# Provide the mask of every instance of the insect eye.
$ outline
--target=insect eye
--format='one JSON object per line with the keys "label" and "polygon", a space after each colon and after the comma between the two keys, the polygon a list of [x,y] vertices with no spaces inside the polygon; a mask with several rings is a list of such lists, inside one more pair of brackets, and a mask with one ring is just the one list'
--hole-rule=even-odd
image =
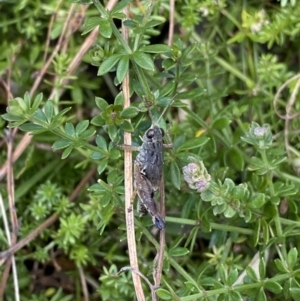
{"label": "insect eye", "polygon": [[149,129],[146,134],[147,138],[149,138],[150,139],[154,137],[154,130],[153,129]]}
{"label": "insect eye", "polygon": [[160,128],[161,133],[164,138],[165,133],[163,128]]}

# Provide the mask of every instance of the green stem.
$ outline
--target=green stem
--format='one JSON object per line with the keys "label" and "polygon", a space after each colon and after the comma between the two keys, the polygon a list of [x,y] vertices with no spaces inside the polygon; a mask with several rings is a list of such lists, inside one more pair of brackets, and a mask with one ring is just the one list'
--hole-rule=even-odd
{"label": "green stem", "polygon": [[93,3],[98,10],[102,16],[103,17],[107,19],[109,18],[109,15],[104,6],[102,6],[102,4],[98,1],[100,0],[93,0]]}
{"label": "green stem", "polygon": [[[217,230],[221,230],[231,232],[236,232],[242,234],[249,235],[253,235],[254,233],[254,231],[250,229],[243,228],[229,225],[224,224],[210,223],[211,230],[212,229]],[[201,221],[194,220],[190,219],[179,218],[173,217],[166,217],[166,221],[169,222],[186,225],[197,226],[201,228]]]}
{"label": "green stem", "polygon": [[133,59],[131,59],[131,62],[139,80],[143,89],[145,93],[145,98],[146,96],[147,100],[152,100],[152,96],[153,97],[149,86],[144,73],[142,69],[137,65]]}
{"label": "green stem", "polygon": [[[210,297],[228,293],[231,291],[240,292],[246,291],[252,289],[257,289],[263,286],[264,282],[263,281],[261,282],[254,283],[248,284],[242,284],[234,286],[228,286],[221,288],[213,290],[201,292],[201,293],[192,295],[185,297],[183,297],[179,300],[183,301],[187,301],[200,300],[200,298]],[[276,276],[272,278],[268,279],[268,282],[281,282],[285,280],[287,280],[293,277],[296,273],[300,272],[300,270],[296,270],[298,271],[293,272],[293,274],[289,273],[281,275]]]}
{"label": "green stem", "polygon": [[[282,228],[278,211],[278,209],[277,207],[276,214],[273,219],[275,219],[274,220],[277,236],[280,238],[284,237],[283,236]],[[266,175],[267,180],[270,191],[270,196],[273,197],[276,195],[274,188],[272,176],[272,171],[269,170]],[[259,150],[260,153],[264,164],[266,168],[269,168],[270,165],[267,157],[266,152],[263,148],[263,150]],[[284,258],[281,259],[286,260],[287,256],[287,252],[286,248],[285,239],[283,239],[281,249],[283,257]]]}

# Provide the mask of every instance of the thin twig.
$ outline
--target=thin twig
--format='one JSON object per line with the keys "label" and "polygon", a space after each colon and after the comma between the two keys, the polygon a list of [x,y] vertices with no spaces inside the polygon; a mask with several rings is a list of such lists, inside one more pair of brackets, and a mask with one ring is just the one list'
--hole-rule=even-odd
{"label": "thin twig", "polygon": [[[132,177],[132,152],[125,148],[124,151],[124,171],[125,179],[124,177],[125,193],[125,208],[126,222],[127,236],[128,248],[130,264],[134,270],[139,270],[136,247],[135,233],[134,224],[134,215],[133,210],[127,210],[132,207],[133,182]],[[132,276],[136,294],[138,301],[144,301],[145,298],[142,286],[141,280],[138,274],[134,273]],[[130,99],[129,76],[128,71],[123,82],[122,87],[124,98],[124,109],[130,106]],[[128,132],[124,132],[124,145],[131,145],[131,134]],[[122,24],[122,33],[124,40],[128,42],[128,37],[129,33],[127,27]],[[129,18],[129,9],[127,6],[124,10],[125,15]]]}
{"label": "thin twig", "polygon": [[89,295],[87,287],[87,284],[85,278],[84,272],[81,266],[79,266],[77,267],[79,272],[81,283],[83,293],[84,301],[89,301]]}
{"label": "thin twig", "polygon": [[55,8],[53,13],[52,13],[48,27],[46,42],[44,54],[43,59],[43,64],[41,65],[44,65],[46,60],[49,46],[50,42],[50,34],[52,30],[52,28],[55,18],[57,15],[57,13],[58,9],[63,1],[64,0],[59,0]]}
{"label": "thin twig", "polygon": [[[16,244],[17,238],[17,233],[19,228],[17,216],[15,208],[15,196],[13,166],[12,159],[13,145],[12,130],[8,130],[6,135],[7,147],[7,159],[8,163],[7,182],[8,199],[9,209],[11,224],[11,228],[12,232],[11,235],[7,235],[7,237],[10,247],[12,247]],[[14,255],[12,255],[10,260],[8,260],[6,266],[5,271],[5,275],[2,279],[0,287],[0,300],[2,299],[6,285],[7,280],[9,271],[12,264],[12,270],[16,300],[19,300],[19,288],[17,272],[15,260]]]}
{"label": "thin twig", "polygon": [[169,24],[168,41],[168,46],[170,46],[171,47],[173,43],[174,30],[175,8],[175,0],[170,0],[170,9]]}
{"label": "thin twig", "polygon": [[61,33],[58,41],[52,53],[48,59],[45,63],[42,68],[38,74],[36,79],[30,91],[30,96],[32,97],[34,93],[37,89],[45,74],[53,60],[63,45],[67,40],[65,39],[65,35],[67,31],[68,26],[70,26],[70,25],[69,21],[75,8],[75,4],[72,4],[68,14],[66,22],[65,22]]}
{"label": "thin twig", "polygon": [[300,116],[300,114],[299,113],[293,114],[295,115],[288,116],[280,114],[280,113],[277,108],[277,102],[279,97],[282,92],[289,84],[295,80],[300,78],[300,74],[297,74],[288,80],[280,87],[276,93],[273,101],[273,105],[275,112],[277,116],[284,120],[287,118],[288,118],[292,119]]}
{"label": "thin twig", "polygon": [[[291,110],[296,100],[296,97],[298,93],[300,86],[300,80],[299,78],[294,88],[291,96],[286,107],[286,116],[289,117],[290,115]],[[288,157],[292,157],[291,156],[289,149],[290,144],[289,143],[289,137],[288,139],[289,134],[289,130],[290,118],[286,118],[285,121],[284,137],[285,139],[285,147]]]}
{"label": "thin twig", "polygon": [[[155,256],[153,267],[153,275],[155,286],[159,288],[161,280],[163,265],[164,258],[165,244],[165,230],[161,230],[160,232],[159,241],[159,248],[157,251],[156,258]],[[161,216],[165,221],[165,201],[164,180],[164,176],[162,173],[162,177],[160,185],[160,202],[159,211]]]}
{"label": "thin twig", "polygon": [[154,301],[158,300],[155,292],[158,287],[152,285],[148,278],[138,270],[133,268],[129,266],[127,266],[122,268],[121,268],[119,272],[118,271],[118,275],[125,271],[129,270],[133,272],[133,273],[138,275],[145,280],[145,281],[148,285],[151,291],[151,295],[155,297],[151,299]]}
{"label": "thin twig", "polygon": [[[285,120],[284,135],[285,147],[288,157],[290,157],[291,156],[290,151],[289,138],[288,140],[289,132],[289,128],[290,120],[294,119],[299,117],[300,116],[299,112],[292,115],[290,115],[290,113],[295,102],[300,86],[300,74],[297,74],[288,80],[280,87],[275,95],[273,102],[274,109],[278,117],[279,117],[284,120]],[[277,108],[277,102],[282,92],[287,86],[289,84],[295,80],[297,80],[297,82],[290,97],[285,109],[286,112],[285,115],[280,114]]]}
{"label": "thin twig", "polygon": [[[0,300],[4,299],[3,298],[4,293],[7,281],[9,274],[10,269],[12,261],[13,256],[10,256],[7,261],[6,267],[5,268],[2,274],[2,277],[0,285]],[[0,207],[3,221],[4,225],[5,232],[8,243],[11,244],[10,232],[9,228],[9,223],[7,217],[5,208],[2,196],[0,193]]]}

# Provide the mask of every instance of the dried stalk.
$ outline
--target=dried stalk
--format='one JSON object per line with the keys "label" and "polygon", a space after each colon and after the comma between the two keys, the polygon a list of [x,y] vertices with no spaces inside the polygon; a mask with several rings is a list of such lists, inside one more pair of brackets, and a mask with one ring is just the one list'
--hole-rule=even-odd
{"label": "dried stalk", "polygon": [[[132,151],[125,148],[124,151],[124,171],[125,179],[124,177],[125,191],[125,211],[126,221],[127,237],[129,257],[131,267],[135,270],[139,270],[136,247],[135,233],[134,224],[134,215],[133,210],[127,210],[132,207],[133,184],[132,175]],[[136,294],[138,301],[144,301],[145,299],[140,276],[136,273],[133,273],[132,276]],[[128,71],[124,80],[122,86],[124,98],[124,109],[130,106],[130,101],[129,74]],[[124,136],[124,141],[125,145],[131,145],[131,134],[125,131]],[[122,23],[122,33],[124,40],[128,42],[128,37],[129,33],[127,28]],[[123,10],[127,17],[129,17],[129,8],[127,7]]]}

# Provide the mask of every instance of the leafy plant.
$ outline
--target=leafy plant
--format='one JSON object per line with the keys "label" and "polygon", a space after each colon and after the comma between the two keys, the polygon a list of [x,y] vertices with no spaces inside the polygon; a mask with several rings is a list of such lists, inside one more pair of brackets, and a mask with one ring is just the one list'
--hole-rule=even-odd
{"label": "leafy plant", "polygon": [[[1,103],[7,108],[0,123],[7,146],[0,151],[1,162],[8,162],[7,168],[1,163],[1,179],[7,172],[8,186],[1,185],[2,211],[5,231],[1,230],[1,257],[5,263],[1,269],[3,274],[0,295],[9,300],[15,295],[16,300],[70,299],[70,294],[76,299],[95,299],[184,300],[299,300],[299,238],[299,153],[298,149],[299,107],[298,94],[299,87],[298,62],[300,6],[294,1],[279,1],[270,3],[218,1],[176,1],[175,9],[168,1],[143,1],[137,4],[128,0],[119,1],[113,8],[106,9],[98,0],[89,1],[77,0],[73,4],[50,1],[47,5],[22,1],[13,5],[1,4],[5,10],[1,35],[2,41],[0,61],[3,93]],[[154,230],[150,232],[151,218],[134,218],[134,227],[129,222],[133,215],[127,208],[128,195],[132,203],[131,189],[123,172],[131,163],[119,147],[130,133],[134,147],[141,144],[140,136],[156,121],[166,131],[165,140],[172,140],[173,149],[165,152],[164,181],[166,196],[166,248]],[[20,142],[24,154],[13,164],[15,179],[12,183],[12,150]],[[170,27],[168,46],[163,34],[166,21],[175,22],[176,27]],[[49,279],[60,279],[50,287],[41,280],[50,271]],[[14,254],[12,273],[7,280],[11,255]],[[93,45],[83,58],[83,45]],[[87,65],[75,74],[79,61]],[[53,20],[48,25],[45,16],[53,13]],[[126,272],[119,274],[120,269],[129,265]],[[36,279],[29,290],[32,274]],[[9,225],[6,221],[7,211],[11,217]],[[138,271],[132,264],[139,261]],[[9,235],[9,228],[18,230]],[[15,128],[25,132],[16,134]],[[6,121],[9,129],[4,131]],[[154,282],[150,280],[154,271]]]}

